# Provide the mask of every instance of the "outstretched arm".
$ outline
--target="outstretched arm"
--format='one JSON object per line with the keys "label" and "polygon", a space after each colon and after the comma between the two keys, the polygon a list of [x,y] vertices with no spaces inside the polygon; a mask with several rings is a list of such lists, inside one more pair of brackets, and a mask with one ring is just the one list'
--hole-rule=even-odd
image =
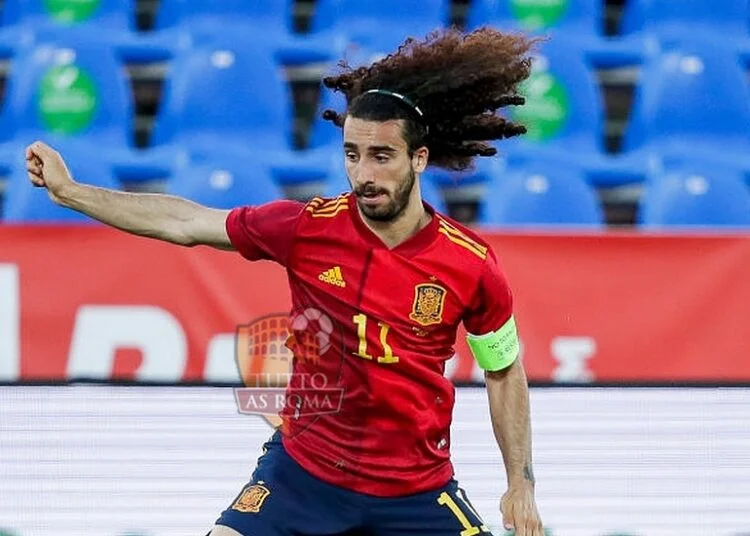
{"label": "outstretched arm", "polygon": [[81,184],[73,180],[62,157],[52,148],[41,142],[36,142],[26,149],[27,170],[31,181],[35,186],[46,188],[51,199],[57,204],[85,214],[108,225],[136,235],[153,238],[185,246],[206,245],[222,249],[233,249],[224,225],[229,211],[209,208],[179,197],[159,194],[123,192]]}

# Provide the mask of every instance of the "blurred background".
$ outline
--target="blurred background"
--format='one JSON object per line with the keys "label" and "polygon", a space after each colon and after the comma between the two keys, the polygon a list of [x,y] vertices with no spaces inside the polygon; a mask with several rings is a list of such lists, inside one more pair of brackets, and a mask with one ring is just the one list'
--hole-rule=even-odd
{"label": "blurred background", "polygon": [[[260,202],[280,195],[302,199],[346,189],[340,166],[340,136],[336,128],[319,119],[321,109],[341,106],[340,98],[321,88],[320,81],[343,57],[353,65],[367,63],[391,51],[408,36],[422,37],[437,28],[453,24],[466,29],[487,25],[550,37],[538,50],[534,73],[522,90],[529,102],[522,108],[504,110],[530,129],[525,138],[499,143],[501,158],[480,162],[475,170],[458,176],[434,171],[426,176],[426,197],[461,221],[490,225],[539,223],[602,226],[730,225],[736,227],[750,224],[747,183],[750,106],[748,87],[748,7],[743,0],[702,1],[698,0],[404,0],[373,3],[343,0],[221,0],[4,0],[0,48],[3,69],[0,170],[3,174],[3,213],[6,221],[50,220],[75,217],[32,202],[17,174],[19,145],[43,137],[65,152],[81,179],[133,190],[164,190],[220,205]],[[498,197],[514,199],[512,203],[490,203]]]}
{"label": "blurred background", "polygon": [[[342,58],[352,65],[367,64],[392,51],[407,38],[452,25],[468,30],[485,25],[549,37],[536,51],[533,74],[522,88],[527,105],[502,111],[528,127],[527,136],[498,143],[499,155],[459,174],[430,169],[422,178],[423,197],[442,212],[476,228],[495,248],[511,282],[532,399],[539,505],[553,536],[747,536],[750,532],[750,230],[750,8],[748,0],[129,0],[1,0],[0,22],[0,535],[203,535],[246,482],[270,428],[261,418],[239,414],[231,387],[240,385],[236,336],[238,327],[290,309],[283,269],[202,248],[186,250],[114,232],[81,215],[55,207],[26,177],[22,149],[38,138],[62,151],[78,181],[129,191],[170,193],[222,208],[347,191],[339,130],[320,119],[321,110],[344,105],[320,84]],[[494,533],[503,535],[497,505],[505,479],[488,420],[482,376],[468,352],[461,333],[445,373],[459,386],[452,441],[457,476]]]}

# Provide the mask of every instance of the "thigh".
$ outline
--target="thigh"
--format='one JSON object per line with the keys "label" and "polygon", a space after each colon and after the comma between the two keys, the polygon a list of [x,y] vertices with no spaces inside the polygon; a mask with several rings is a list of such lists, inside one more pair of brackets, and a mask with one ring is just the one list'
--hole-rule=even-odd
{"label": "thigh", "polygon": [[372,510],[372,516],[368,518],[367,526],[375,536],[491,536],[491,532],[483,521],[463,490],[455,480],[451,480],[447,485],[440,489],[403,498],[379,500],[377,507]]}
{"label": "thigh", "polygon": [[226,526],[216,525],[207,536],[242,536],[240,533]]}
{"label": "thigh", "polygon": [[[259,459],[251,480],[240,492],[216,522],[216,526],[211,536],[324,536],[339,534],[352,527],[353,523],[346,510],[341,508],[343,500],[329,486],[313,477],[295,462],[285,451],[278,433],[264,445],[264,453]],[[226,532],[225,528],[235,532]]]}

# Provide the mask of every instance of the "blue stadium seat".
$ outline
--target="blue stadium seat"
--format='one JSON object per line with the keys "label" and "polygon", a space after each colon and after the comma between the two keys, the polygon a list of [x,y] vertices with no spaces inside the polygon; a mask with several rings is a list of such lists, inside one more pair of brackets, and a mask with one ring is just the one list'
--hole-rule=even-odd
{"label": "blue stadium seat", "polygon": [[[58,206],[50,200],[46,189],[33,187],[28,178],[22,153],[18,153],[10,164],[10,173],[7,179],[6,188],[3,198],[3,222],[27,223],[31,222],[44,223],[96,223],[96,221],[78,212]],[[113,189],[119,189],[119,183],[115,180],[112,168],[88,151],[69,151],[64,154],[70,172],[78,182]]]}
{"label": "blue stadium seat", "polygon": [[294,0],[223,0],[219,2],[211,0],[161,0],[159,6],[155,25],[157,29],[162,29],[179,26],[186,26],[211,32],[222,29],[239,21],[253,25],[258,29],[262,29],[270,32],[287,33],[291,31]]}
{"label": "blue stadium seat", "polygon": [[554,41],[563,41],[568,44],[574,43],[581,48],[596,66],[611,67],[632,63],[638,59],[638,51],[629,46],[622,46],[615,40],[604,37],[604,0],[549,0],[542,2],[538,0],[473,0],[470,5],[467,26],[472,29],[488,25],[505,31],[522,31],[536,35],[552,37]]}
{"label": "blue stadium seat", "polygon": [[293,101],[289,85],[282,76],[281,70],[269,50],[251,36],[225,33],[193,50],[183,53],[172,63],[165,86],[163,99],[154,128],[152,139],[153,145],[178,144],[195,153],[213,153],[229,146],[252,149],[289,150],[292,146],[292,131]]}
{"label": "blue stadium seat", "polygon": [[352,44],[378,51],[390,51],[402,43],[407,37],[422,38],[431,32],[447,25],[450,8],[450,0],[390,0],[372,1],[350,0],[318,0],[312,22],[313,33],[331,33],[335,42],[335,48],[339,51]]}
{"label": "blue stadium seat", "polygon": [[529,158],[556,159],[583,167],[590,182],[596,185],[613,185],[632,180],[627,174],[621,176],[621,172],[604,149],[604,107],[603,96],[593,70],[585,60],[580,48],[560,40],[547,43],[536,56],[531,77],[521,85],[520,91],[527,99],[523,106],[506,108],[501,112],[527,128],[528,132],[524,135],[498,142],[498,151],[512,162],[519,159],[524,161]]}
{"label": "blue stadium seat", "polygon": [[750,3],[746,0],[717,0],[713,1],[699,0],[629,0],[625,5],[621,26],[621,33],[626,35],[639,34],[653,37],[657,39],[689,38],[699,34],[708,34],[720,39],[725,38],[732,39],[747,38],[749,33],[748,20],[750,16]]}
{"label": "blue stadium seat", "polygon": [[[349,192],[352,190],[351,186],[347,177],[344,161],[343,152],[340,152],[336,155],[334,155],[327,182],[325,196],[334,197],[342,193]],[[447,213],[447,206],[443,195],[440,189],[430,178],[428,174],[423,174],[420,180],[421,195],[424,200],[439,212],[443,213]]]}
{"label": "blue stadium seat", "polygon": [[228,28],[220,35],[216,35],[193,49],[184,51],[172,62],[152,134],[151,147],[134,167],[130,173],[153,177],[166,168],[170,173],[185,160],[199,162],[219,156],[236,155],[241,158],[250,154],[272,168],[280,183],[288,184],[310,181],[325,175],[320,155],[303,155],[293,150],[293,102],[290,85],[283,79],[281,66],[277,64],[269,47],[244,31]]}
{"label": "blue stadium seat", "polygon": [[574,166],[567,166],[552,162],[537,161],[528,163],[524,166],[510,168],[504,173],[495,175],[488,185],[487,192],[480,204],[478,222],[484,226],[578,227],[598,228],[603,226],[604,220],[600,204],[593,190],[586,181],[581,171]]}
{"label": "blue stadium seat", "polygon": [[[498,142],[498,152],[506,157],[511,163],[516,160],[526,161],[530,157],[560,160],[564,163],[569,161],[584,168],[590,181],[594,184],[616,182],[618,175],[610,177],[608,173],[610,164],[604,149],[604,108],[603,97],[593,71],[586,61],[580,47],[568,44],[560,39],[549,42],[535,55],[532,74],[520,87],[520,93],[526,97],[526,102],[523,106],[501,109],[502,114],[527,127],[528,132],[524,135]],[[447,187],[456,184],[456,174],[436,170],[436,180]],[[467,183],[467,178],[474,182],[484,180],[487,174],[483,168],[478,168],[475,176],[461,176],[461,182]]]}
{"label": "blue stadium seat", "polygon": [[208,161],[199,165],[185,167],[171,178],[168,192],[191,200],[209,207],[227,209],[243,205],[257,205],[284,198],[283,192],[274,181],[269,170],[249,159],[228,159],[221,161]]}
{"label": "blue stadium seat", "polygon": [[330,53],[330,43],[317,43],[312,39],[294,36],[292,18],[294,10],[294,0],[223,0],[219,2],[212,0],[161,0],[155,26],[157,30],[152,37],[153,46],[166,48],[171,55],[179,54],[181,50],[192,47],[212,38],[216,33],[221,34],[230,26],[254,36],[258,40],[262,40],[272,47],[282,63],[303,63],[328,60]]}
{"label": "blue stadium seat", "polygon": [[750,4],[749,0],[718,0],[713,2],[701,0],[631,0],[626,4],[620,27],[621,38],[615,40],[617,47],[634,52],[630,56],[637,56],[639,63],[645,61],[650,56],[683,41],[689,42],[694,40],[723,42],[725,46],[739,53],[746,61],[750,61],[750,34],[749,30]]}
{"label": "blue stadium seat", "polygon": [[86,0],[74,2],[45,2],[38,0],[4,0],[2,12],[2,26],[6,28],[18,25],[25,25],[31,27],[34,31],[51,29],[53,30],[66,28],[79,32],[94,28],[102,30],[102,37],[107,32],[129,32],[135,29],[135,0]]}
{"label": "blue stadium seat", "polygon": [[467,26],[472,29],[487,25],[509,30],[520,30],[537,33],[555,33],[574,38],[583,36],[602,37],[604,1],[600,0],[555,0],[544,2],[536,0],[473,0],[470,5]]}
{"label": "blue stadium seat", "polygon": [[113,51],[104,45],[72,37],[68,40],[41,44],[18,54],[12,61],[3,113],[0,117],[0,140],[13,146],[11,152],[38,138],[60,148],[79,144],[94,147],[98,155],[108,157],[130,152],[132,147],[133,97],[122,66],[116,59]]}
{"label": "blue stadium seat", "polygon": [[66,27],[80,31],[90,27],[97,27],[102,30],[118,32],[123,31],[129,31],[134,29],[135,9],[135,0],[83,0],[63,2],[55,2],[36,0],[4,0],[2,14],[2,26],[9,26],[20,24],[31,25],[37,29],[48,27]]}
{"label": "blue stadium seat", "polygon": [[750,127],[750,88],[736,52],[716,40],[693,40],[675,44],[662,54],[653,57],[644,65],[636,92],[629,125],[623,140],[623,149],[633,157],[645,159],[662,158],[668,155],[699,155],[705,158],[713,156],[717,161],[726,161],[750,170]]}
{"label": "blue stadium seat", "polygon": [[0,48],[17,50],[11,41],[28,44],[52,38],[84,38],[113,47],[125,59],[139,61],[148,60],[152,54],[147,45],[140,42],[135,22],[136,16],[136,0],[85,0],[52,2],[39,0],[4,0],[2,12],[2,28],[0,28]]}
{"label": "blue stadium seat", "polygon": [[741,170],[712,162],[688,160],[662,173],[651,176],[647,182],[639,205],[638,222],[643,228],[676,227],[697,227],[725,229],[731,227],[750,229],[750,191],[744,182]]}
{"label": "blue stadium seat", "polygon": [[521,94],[527,98],[524,106],[507,108],[511,117],[525,125],[528,130],[527,134],[519,138],[510,140],[510,144],[517,144],[542,150],[555,148],[576,153],[576,156],[601,155],[603,148],[604,102],[594,73],[578,48],[565,45],[562,41],[548,43],[535,58],[532,76],[521,86]]}

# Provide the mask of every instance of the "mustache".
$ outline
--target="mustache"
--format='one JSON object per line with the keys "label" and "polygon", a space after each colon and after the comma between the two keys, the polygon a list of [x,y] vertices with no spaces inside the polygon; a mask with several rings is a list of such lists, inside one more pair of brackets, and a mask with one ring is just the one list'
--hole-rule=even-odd
{"label": "mustache", "polygon": [[384,194],[388,194],[388,191],[382,188],[378,188],[373,184],[365,184],[354,189],[355,194],[358,196],[373,195]]}

